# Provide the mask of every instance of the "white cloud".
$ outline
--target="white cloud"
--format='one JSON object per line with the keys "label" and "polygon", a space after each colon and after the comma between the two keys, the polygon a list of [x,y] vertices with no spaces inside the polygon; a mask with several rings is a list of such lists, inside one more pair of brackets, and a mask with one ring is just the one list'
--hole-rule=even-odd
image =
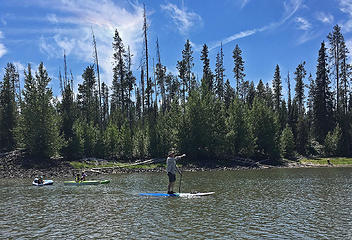
{"label": "white cloud", "polygon": [[[59,27],[53,29],[54,35],[48,37],[47,35],[41,37],[39,42],[40,50],[52,58],[62,58],[64,49],[68,58],[71,55],[80,60],[93,63],[93,53],[91,27],[93,28],[96,38],[99,61],[101,69],[102,79],[110,84],[112,79],[112,43],[115,29],[117,29],[121,37],[126,48],[129,44],[134,62],[139,62],[139,54],[141,51],[142,44],[143,6],[141,5],[130,3],[130,10],[122,7],[110,0],[85,0],[87,1],[74,0],[70,1],[66,0],[61,0],[53,2],[42,1],[38,3],[44,8],[58,10],[56,14],[51,14],[47,15],[47,21]],[[64,17],[59,13],[64,13]]]}
{"label": "white cloud", "polygon": [[302,17],[297,17],[295,20],[298,25],[298,28],[301,30],[307,31],[307,30],[311,29],[312,25],[307,21],[309,20],[307,20]]}
{"label": "white cloud", "polygon": [[[0,58],[7,53],[7,50],[4,44],[0,42]],[[4,37],[1,31],[0,32],[0,39],[3,39]]]}
{"label": "white cloud", "polygon": [[260,28],[256,28],[239,32],[232,35],[221,40],[216,42],[209,47],[209,50],[213,50],[215,48],[219,47],[221,43],[224,45],[233,41],[239,39],[253,35],[259,32],[261,32],[281,26],[283,24],[295,14],[302,4],[302,0],[291,0],[289,1],[285,1],[283,4],[284,10],[284,14],[281,20],[280,21],[271,23]]}
{"label": "white cloud", "polygon": [[7,50],[5,46],[3,45],[5,44],[0,43],[0,58],[7,53]]}
{"label": "white cloud", "polygon": [[329,13],[318,12],[316,15],[316,18],[323,23],[325,23],[329,24],[333,23],[334,19],[333,15],[332,15]]}
{"label": "white cloud", "polygon": [[186,35],[191,28],[198,24],[202,23],[202,19],[201,16],[196,13],[191,11],[186,11],[188,10],[183,7],[182,9],[178,8],[175,4],[170,3],[163,5],[160,6],[162,10],[168,13],[168,14],[171,18],[181,34]]}
{"label": "white cloud", "polygon": [[48,22],[57,23],[59,22],[57,18],[56,14],[51,14],[47,15],[47,19],[50,21]]}
{"label": "white cloud", "polygon": [[12,63],[15,65],[15,66],[18,72],[22,72],[23,74],[23,72],[26,68],[25,65],[24,65],[20,62],[16,61]]}

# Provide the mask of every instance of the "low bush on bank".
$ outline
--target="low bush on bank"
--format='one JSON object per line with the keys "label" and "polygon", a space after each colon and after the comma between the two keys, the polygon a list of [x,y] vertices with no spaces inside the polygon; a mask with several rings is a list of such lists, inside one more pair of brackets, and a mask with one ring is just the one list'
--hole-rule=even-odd
{"label": "low bush on bank", "polygon": [[352,158],[322,158],[310,159],[304,158],[306,159],[301,159],[300,162],[302,164],[310,164],[325,165],[329,165],[329,160],[331,165],[352,165]]}

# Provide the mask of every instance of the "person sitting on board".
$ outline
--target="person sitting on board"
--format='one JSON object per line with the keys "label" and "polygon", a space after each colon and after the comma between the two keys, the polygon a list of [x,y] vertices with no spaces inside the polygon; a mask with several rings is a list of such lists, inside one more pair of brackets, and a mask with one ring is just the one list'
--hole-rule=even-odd
{"label": "person sitting on board", "polygon": [[180,175],[182,175],[181,171],[179,169],[176,165],[176,160],[186,156],[185,154],[178,156],[175,157],[175,151],[173,150],[171,150],[168,155],[168,157],[166,161],[167,167],[166,167],[169,180],[168,189],[168,194],[174,194],[174,192],[173,190],[176,179],[176,170],[178,171]]}
{"label": "person sitting on board", "polygon": [[82,174],[81,181],[86,181],[86,176],[87,176],[85,172],[86,171],[82,171]]}
{"label": "person sitting on board", "polygon": [[78,173],[76,176],[75,180],[77,183],[81,181],[81,175]]}
{"label": "person sitting on board", "polygon": [[43,184],[44,183],[43,176],[40,176],[38,180],[38,184]]}

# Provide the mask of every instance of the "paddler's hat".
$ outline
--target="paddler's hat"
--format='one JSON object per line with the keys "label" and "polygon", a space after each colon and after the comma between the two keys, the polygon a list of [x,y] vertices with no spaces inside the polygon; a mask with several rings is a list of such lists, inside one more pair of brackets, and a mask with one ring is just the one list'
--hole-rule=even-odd
{"label": "paddler's hat", "polygon": [[168,153],[168,157],[169,156],[175,155],[175,151],[176,153],[175,149],[171,149]]}

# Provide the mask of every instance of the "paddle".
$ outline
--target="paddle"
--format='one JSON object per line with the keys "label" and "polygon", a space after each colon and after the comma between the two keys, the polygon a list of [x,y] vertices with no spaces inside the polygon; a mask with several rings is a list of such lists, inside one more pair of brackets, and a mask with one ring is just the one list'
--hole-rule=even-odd
{"label": "paddle", "polygon": [[181,185],[182,175],[180,171],[180,176],[179,189],[179,193],[181,193]]}

